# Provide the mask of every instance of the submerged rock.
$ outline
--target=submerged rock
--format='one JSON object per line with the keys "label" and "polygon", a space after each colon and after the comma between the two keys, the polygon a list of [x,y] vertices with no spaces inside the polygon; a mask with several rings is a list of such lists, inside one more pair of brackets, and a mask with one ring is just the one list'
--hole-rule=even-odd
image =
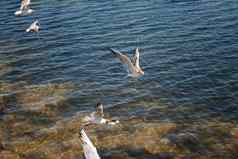
{"label": "submerged rock", "polygon": [[[15,107],[15,111],[10,111],[3,115],[0,121],[0,159],[4,157],[24,159],[73,159],[82,158],[83,154],[78,134],[83,125],[83,117],[86,115],[80,112],[75,115],[66,118],[58,115],[71,105],[68,104],[68,96],[74,88],[72,84],[57,84],[35,85],[26,86],[26,83],[21,82],[17,84],[8,84],[0,83],[0,92],[1,90],[0,102],[4,105],[5,109]],[[173,122],[169,120],[163,122],[157,118],[144,118],[143,113],[136,116],[124,115],[119,124],[114,126],[102,125],[92,125],[84,127],[88,135],[98,150],[101,158],[130,159],[140,159],[144,158],[153,159],[200,159],[237,158],[238,154],[237,128],[234,124],[219,122],[218,121],[201,123],[188,121],[181,122]],[[139,107],[143,107],[143,112],[149,108],[151,117],[156,116],[158,112],[162,113],[166,112],[168,107],[158,104],[159,102],[152,101],[148,104],[142,101],[139,104],[131,103],[131,111],[138,110]],[[123,105],[119,109],[126,112],[129,111],[127,107]],[[120,116],[121,112],[116,110],[115,112]],[[110,113],[117,109],[115,106]]]}
{"label": "submerged rock", "polygon": [[170,152],[162,152],[159,154],[159,158],[162,159],[174,159],[174,158],[176,155],[176,153]]}
{"label": "submerged rock", "polygon": [[0,151],[0,158],[3,159],[17,159],[20,157],[18,155],[10,151],[8,151],[2,150],[4,151]]}
{"label": "submerged rock", "polygon": [[0,77],[4,76],[6,74],[12,70],[12,68],[7,64],[0,64]]}
{"label": "submerged rock", "polygon": [[49,84],[47,85],[36,85],[25,87],[22,91],[17,93],[16,95],[16,99],[17,103],[21,105],[22,109],[25,110],[40,112],[50,115],[60,110],[65,103],[66,99],[67,101],[66,94],[73,90],[73,86],[68,84]]}
{"label": "submerged rock", "polygon": [[13,106],[16,106],[15,95],[16,91],[17,91],[23,87],[25,83],[25,82],[12,83],[8,83],[6,82],[0,81],[0,112],[4,112],[5,111],[9,108]]}
{"label": "submerged rock", "polygon": [[25,82],[21,82],[13,84],[1,82],[0,85],[0,108],[2,111],[6,108],[13,108],[17,111],[28,111],[41,113],[49,116],[53,116],[64,109],[65,107],[64,106],[68,104],[66,103],[67,99],[67,95],[74,89],[72,84],[68,83],[58,84],[34,85],[27,86]]}
{"label": "submerged rock", "polygon": [[23,81],[21,81],[14,83],[9,83],[4,81],[0,81],[0,93],[3,94],[13,94],[17,91],[23,88],[27,83]]}
{"label": "submerged rock", "polygon": [[4,112],[4,110],[6,110],[8,106],[7,103],[9,103],[11,99],[12,98],[8,96],[10,95],[4,94],[0,94],[0,112]]}
{"label": "submerged rock", "polygon": [[236,128],[231,129],[230,133],[234,138],[238,139],[238,127],[234,127]]}
{"label": "submerged rock", "polygon": [[166,137],[169,139],[170,143],[170,145],[174,144],[179,147],[182,148],[186,148],[190,150],[191,151],[195,151],[200,149],[200,143],[199,139],[197,135],[192,133],[187,132],[185,133],[174,134],[170,134]]}
{"label": "submerged rock", "polygon": [[[202,127],[195,125],[188,125],[181,130],[181,127],[174,123],[144,121],[140,119],[130,119],[132,120],[123,121],[119,124],[112,127],[104,125],[90,125],[85,128],[89,137],[97,148],[101,157],[104,158],[132,159],[145,158],[174,159],[212,159],[233,156],[237,155],[238,144],[233,139],[227,140],[222,143],[222,138],[210,135],[216,130],[221,129],[217,125],[215,130],[214,127],[210,127],[208,132]],[[76,116],[60,120],[50,126],[36,130],[36,126],[34,129],[24,127],[25,130],[19,129],[21,126],[30,124],[25,121],[21,123],[18,122],[8,127],[11,130],[17,130],[28,131],[28,133],[22,133],[18,132],[18,135],[11,132],[10,142],[4,148],[8,149],[14,154],[18,154],[25,159],[40,158],[54,159],[63,158],[68,158],[73,159],[78,158],[82,158],[83,155],[78,133],[82,127],[82,118],[84,117],[77,114]],[[213,142],[208,145],[206,140],[210,140],[206,135],[213,139]],[[216,135],[220,134],[216,131]],[[192,131],[185,131],[188,129]]]}

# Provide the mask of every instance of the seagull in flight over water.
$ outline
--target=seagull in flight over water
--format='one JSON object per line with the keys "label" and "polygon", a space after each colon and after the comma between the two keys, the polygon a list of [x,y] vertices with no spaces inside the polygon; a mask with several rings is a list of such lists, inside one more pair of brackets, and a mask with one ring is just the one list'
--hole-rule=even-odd
{"label": "seagull in flight over water", "polygon": [[31,14],[33,11],[33,10],[29,8],[29,6],[31,2],[30,0],[21,0],[21,3],[20,10],[16,11],[15,14],[16,16],[27,15]]}
{"label": "seagull in flight over water", "polygon": [[114,125],[119,123],[119,121],[117,120],[113,120],[104,118],[103,105],[101,103],[97,103],[96,107],[96,111],[91,113],[90,115],[85,117],[84,120],[84,121],[88,123],[85,125],[90,124],[105,124]]}
{"label": "seagull in flight over water", "polygon": [[114,49],[110,48],[110,49],[114,56],[120,60],[122,64],[126,65],[128,69],[129,74],[128,75],[132,77],[138,77],[144,75],[144,71],[141,68],[139,64],[139,48],[137,48],[135,49],[135,53],[133,57],[130,59],[129,57],[122,53]]}
{"label": "seagull in flight over water", "polygon": [[40,25],[38,20],[34,21],[29,27],[29,28],[26,29],[26,32],[38,32],[40,28]]}
{"label": "seagull in flight over water", "polygon": [[99,156],[96,148],[92,143],[85,132],[83,128],[80,132],[80,137],[82,144],[84,154],[85,158],[86,159],[100,159],[100,157]]}

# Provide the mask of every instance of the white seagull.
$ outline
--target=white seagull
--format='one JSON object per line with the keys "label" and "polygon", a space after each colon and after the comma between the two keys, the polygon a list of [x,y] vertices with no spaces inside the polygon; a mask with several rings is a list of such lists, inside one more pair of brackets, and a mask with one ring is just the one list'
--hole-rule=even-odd
{"label": "white seagull", "polygon": [[17,16],[29,15],[30,14],[34,11],[33,10],[29,8],[30,2],[31,4],[30,0],[21,0],[21,3],[20,10],[16,11],[15,14]]}
{"label": "white seagull", "polygon": [[100,157],[99,156],[96,148],[92,143],[86,134],[83,128],[80,132],[80,138],[82,142],[83,151],[84,153],[85,159],[100,159]]}
{"label": "white seagull", "polygon": [[136,48],[134,56],[130,59],[129,57],[122,53],[116,50],[112,49],[110,49],[114,55],[114,56],[120,60],[122,64],[126,65],[128,69],[128,74],[129,72],[128,76],[134,77],[138,77],[144,75],[144,71],[141,68],[139,64],[139,48]]}
{"label": "white seagull", "polygon": [[29,28],[26,29],[26,32],[38,32],[40,28],[40,25],[38,20],[34,21],[29,27]]}
{"label": "white seagull", "polygon": [[103,105],[101,103],[97,103],[96,107],[96,111],[91,113],[90,115],[85,117],[84,120],[84,121],[88,123],[85,125],[90,124],[105,124],[114,125],[119,123],[119,121],[117,120],[113,120],[104,118]]}

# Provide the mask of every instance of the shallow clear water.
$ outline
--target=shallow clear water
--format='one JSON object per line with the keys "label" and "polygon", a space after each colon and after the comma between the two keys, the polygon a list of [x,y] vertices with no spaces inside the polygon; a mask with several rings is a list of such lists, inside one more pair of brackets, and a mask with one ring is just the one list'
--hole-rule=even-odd
{"label": "shallow clear water", "polygon": [[[52,83],[63,83],[68,82],[74,84],[74,90],[67,94],[67,102],[70,107],[63,111],[63,117],[74,116],[77,112],[92,111],[96,102],[102,101],[113,115],[125,120],[132,116],[165,121],[182,122],[200,121],[204,119],[211,120],[215,119],[236,123],[238,114],[238,2],[234,0],[223,1],[219,0],[160,0],[156,1],[152,0],[142,1],[122,0],[112,1],[101,0],[96,2],[83,0],[45,0],[32,2],[32,7],[35,11],[32,16],[20,17],[15,17],[14,12],[19,7],[19,3],[14,1],[0,1],[1,8],[0,13],[0,64],[7,65],[7,72],[2,68],[1,80],[10,83],[25,82],[29,85],[36,85]],[[145,72],[144,76],[138,79],[131,79],[127,77],[127,72],[111,54],[108,48],[115,48],[131,55],[136,47],[140,47],[141,65]],[[24,32],[34,19],[39,19],[42,28],[38,34],[31,34]],[[3,116],[13,111],[18,111],[18,107],[8,107]],[[158,100],[161,106],[150,104]],[[137,107],[129,107],[132,105],[140,105]],[[167,111],[161,112],[165,106]]]}

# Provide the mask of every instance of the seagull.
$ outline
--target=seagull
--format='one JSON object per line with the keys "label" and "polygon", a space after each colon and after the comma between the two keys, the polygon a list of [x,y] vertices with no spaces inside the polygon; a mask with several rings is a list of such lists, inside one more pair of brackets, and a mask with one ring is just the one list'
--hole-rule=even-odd
{"label": "seagull", "polygon": [[38,20],[34,21],[29,27],[29,28],[26,29],[26,32],[38,32],[40,28],[40,25]]}
{"label": "seagull", "polygon": [[97,103],[96,107],[96,111],[91,113],[90,115],[85,117],[84,120],[86,122],[88,123],[86,124],[105,124],[114,125],[119,123],[119,121],[117,120],[113,120],[104,118],[103,105],[101,103]]}
{"label": "seagull", "polygon": [[128,74],[129,72],[128,76],[134,77],[138,77],[144,75],[144,71],[141,68],[139,64],[139,48],[137,48],[135,49],[135,53],[133,57],[130,59],[129,57],[122,53],[114,49],[110,48],[110,49],[114,56],[120,60],[122,64],[126,65],[128,69]]}
{"label": "seagull", "polygon": [[100,159],[100,157],[99,156],[96,148],[92,143],[86,134],[83,128],[80,132],[80,138],[82,142],[83,151],[84,153],[85,159]]}
{"label": "seagull", "polygon": [[28,9],[29,6],[31,2],[30,0],[21,0],[21,5],[20,10]]}
{"label": "seagull", "polygon": [[21,0],[21,3],[20,10],[16,11],[15,14],[16,16],[27,15],[32,13],[33,11],[33,10],[29,8],[29,6],[31,2],[30,0]]}

